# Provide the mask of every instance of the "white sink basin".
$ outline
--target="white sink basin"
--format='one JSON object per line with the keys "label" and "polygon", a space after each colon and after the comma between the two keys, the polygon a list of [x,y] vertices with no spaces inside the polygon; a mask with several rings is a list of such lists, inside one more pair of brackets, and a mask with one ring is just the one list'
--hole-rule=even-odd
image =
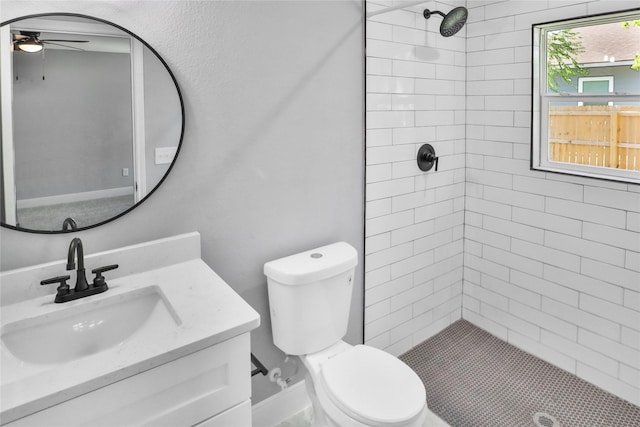
{"label": "white sink basin", "polygon": [[134,339],[139,343],[156,338],[160,332],[169,330],[180,324],[180,319],[163,294],[161,289],[155,285],[112,296],[96,299],[77,300],[72,303],[62,303],[63,309],[58,311],[16,321],[2,326],[1,339],[6,349],[17,359],[28,364],[61,364],[123,345]]}

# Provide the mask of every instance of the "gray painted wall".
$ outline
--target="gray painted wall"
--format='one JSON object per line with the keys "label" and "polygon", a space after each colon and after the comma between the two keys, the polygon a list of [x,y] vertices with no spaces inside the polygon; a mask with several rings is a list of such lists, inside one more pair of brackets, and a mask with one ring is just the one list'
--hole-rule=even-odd
{"label": "gray painted wall", "polygon": [[[130,58],[129,54],[69,51],[49,49],[43,55],[16,52],[13,56],[15,81],[13,88],[14,132],[16,155],[16,183],[18,200],[131,186],[133,179]],[[126,177],[122,177],[122,168],[129,168],[132,173]]]}
{"label": "gray painted wall", "polygon": [[[281,363],[283,354],[273,346],[269,323],[266,280],[262,272],[263,262],[342,239],[356,247],[360,255],[347,342],[362,342],[363,163],[363,42],[362,3],[356,0],[287,2],[175,1],[151,2],[138,1],[46,2],[2,0],[2,19],[43,12],[77,12],[106,19],[133,31],[156,49],[173,69],[185,98],[186,127],[181,155],[167,180],[152,197],[128,215],[101,227],[78,233],[89,253],[196,230],[202,234],[202,258],[262,315],[262,326],[252,333],[252,351],[270,368]],[[40,235],[0,229],[1,269],[6,270],[65,257],[71,235]],[[253,403],[280,390],[262,376],[253,378]]]}
{"label": "gray painted wall", "polygon": [[151,190],[161,179],[169,167],[169,164],[155,164],[155,147],[173,147],[177,146],[180,138],[181,126],[180,118],[181,114],[179,100],[173,81],[163,65],[151,51],[145,48],[143,57],[144,79],[145,139],[145,151],[147,191]]}

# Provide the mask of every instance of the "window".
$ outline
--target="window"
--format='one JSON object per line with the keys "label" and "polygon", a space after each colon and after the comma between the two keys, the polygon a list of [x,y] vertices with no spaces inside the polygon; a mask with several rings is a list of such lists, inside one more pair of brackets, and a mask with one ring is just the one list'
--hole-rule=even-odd
{"label": "window", "polygon": [[[578,93],[613,93],[613,76],[605,76],[601,77],[578,77]],[[579,106],[588,105],[613,105],[612,101],[604,102],[605,101],[597,102],[589,102],[585,103],[579,100],[578,104]]]}
{"label": "window", "polygon": [[531,159],[532,169],[586,176],[627,182],[640,183],[640,9],[629,11],[533,25],[533,43],[532,142]]}

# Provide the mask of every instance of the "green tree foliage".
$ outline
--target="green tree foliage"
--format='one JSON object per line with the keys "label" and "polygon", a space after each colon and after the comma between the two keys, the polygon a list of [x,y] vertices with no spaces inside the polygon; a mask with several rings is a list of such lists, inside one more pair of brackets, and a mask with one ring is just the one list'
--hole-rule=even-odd
{"label": "green tree foliage", "polygon": [[549,33],[547,39],[547,83],[549,88],[555,92],[559,91],[559,79],[574,87],[576,86],[572,82],[572,76],[583,76],[589,74],[588,70],[580,66],[576,58],[578,54],[584,51],[579,35],[576,31],[569,29],[557,30]]}
{"label": "green tree foliage", "polygon": [[631,65],[631,69],[635,70],[636,71],[640,71],[640,54],[636,53],[635,55],[634,53],[634,64]]}
{"label": "green tree foliage", "polygon": [[[628,29],[632,27],[640,27],[640,20],[635,20],[631,21],[626,21],[621,23],[624,28]],[[634,53],[634,63],[635,64],[631,65],[631,69],[638,71],[640,71],[640,54],[636,53],[635,55]]]}
{"label": "green tree foliage", "polygon": [[628,29],[632,26],[636,27],[640,27],[640,20],[635,20],[631,21],[628,21],[622,22],[622,26],[627,29]]}

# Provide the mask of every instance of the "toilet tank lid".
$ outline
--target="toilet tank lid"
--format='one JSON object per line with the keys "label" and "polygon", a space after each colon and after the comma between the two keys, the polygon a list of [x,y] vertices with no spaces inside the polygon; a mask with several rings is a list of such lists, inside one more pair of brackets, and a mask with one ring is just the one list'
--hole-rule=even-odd
{"label": "toilet tank lid", "polygon": [[268,262],[264,266],[264,274],[271,279],[287,285],[302,285],[322,280],[345,272],[357,265],[358,259],[357,250],[345,242],[338,242]]}

